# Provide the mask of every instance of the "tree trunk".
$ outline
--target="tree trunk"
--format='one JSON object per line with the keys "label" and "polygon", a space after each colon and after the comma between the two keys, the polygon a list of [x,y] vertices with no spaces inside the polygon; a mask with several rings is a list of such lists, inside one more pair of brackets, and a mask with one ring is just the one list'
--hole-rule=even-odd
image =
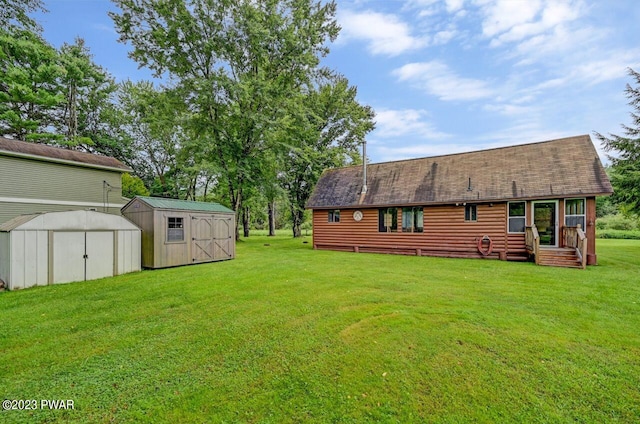
{"label": "tree trunk", "polygon": [[242,196],[242,191],[240,188],[237,192],[233,190],[233,186],[229,180],[229,192],[231,204],[233,205],[233,209],[235,212],[235,240],[238,241],[240,240],[239,226],[240,222],[240,217],[242,210],[242,205],[243,201]]}
{"label": "tree trunk", "polygon": [[293,234],[293,238],[297,238],[302,236],[301,231],[301,226],[303,221],[304,215],[304,211],[302,211],[292,208],[292,216],[293,228],[292,226]]}
{"label": "tree trunk", "polygon": [[268,203],[268,210],[269,232],[268,236],[275,236],[275,227],[276,215],[275,217],[276,212],[276,208],[275,201],[272,201]]}
{"label": "tree trunk", "polygon": [[249,237],[250,233],[250,211],[249,207],[244,207],[243,210],[243,234],[245,238]]}
{"label": "tree trunk", "polygon": [[68,123],[68,128],[67,141],[74,141],[77,136],[78,125],[77,112],[77,87],[74,82],[70,83],[68,101],[69,112]]}

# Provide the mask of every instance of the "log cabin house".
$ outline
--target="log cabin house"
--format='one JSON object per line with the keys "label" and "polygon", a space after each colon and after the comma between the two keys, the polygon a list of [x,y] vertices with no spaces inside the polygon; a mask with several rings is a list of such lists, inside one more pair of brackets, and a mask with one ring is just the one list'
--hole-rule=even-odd
{"label": "log cabin house", "polygon": [[319,180],[307,205],[313,212],[313,246],[317,249],[433,256],[511,260],[535,259],[538,264],[578,267],[597,263],[595,234],[596,196],[611,195],[612,187],[589,135],[573,137],[473,152],[357,166],[326,170]]}

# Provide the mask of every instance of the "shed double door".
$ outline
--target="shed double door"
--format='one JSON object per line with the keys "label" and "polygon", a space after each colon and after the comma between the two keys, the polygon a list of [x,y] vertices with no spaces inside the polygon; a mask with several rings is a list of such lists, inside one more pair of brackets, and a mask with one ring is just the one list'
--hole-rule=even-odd
{"label": "shed double door", "polygon": [[232,239],[233,235],[232,218],[220,217],[205,215],[192,215],[191,219],[192,259],[193,263],[207,262],[232,258]]}
{"label": "shed double door", "polygon": [[53,283],[62,283],[89,280],[106,277],[114,275],[114,233],[110,231],[73,232],[57,231],[53,233],[52,253]]}
{"label": "shed double door", "polygon": [[233,253],[235,233],[234,220],[230,217],[216,217],[214,220],[214,257],[217,259],[229,259],[233,257]]}

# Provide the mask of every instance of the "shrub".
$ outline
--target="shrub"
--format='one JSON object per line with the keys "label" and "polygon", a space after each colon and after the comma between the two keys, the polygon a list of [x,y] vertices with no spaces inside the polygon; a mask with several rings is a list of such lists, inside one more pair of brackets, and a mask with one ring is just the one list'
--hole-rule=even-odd
{"label": "shrub", "polygon": [[624,216],[619,214],[614,215],[610,215],[600,218],[596,222],[596,228],[600,230],[604,230],[605,229],[627,231],[636,230],[640,229],[636,220]]}
{"label": "shrub", "polygon": [[596,238],[611,239],[629,239],[640,240],[640,231],[636,230],[632,231],[619,230],[613,229],[599,229],[596,233]]}

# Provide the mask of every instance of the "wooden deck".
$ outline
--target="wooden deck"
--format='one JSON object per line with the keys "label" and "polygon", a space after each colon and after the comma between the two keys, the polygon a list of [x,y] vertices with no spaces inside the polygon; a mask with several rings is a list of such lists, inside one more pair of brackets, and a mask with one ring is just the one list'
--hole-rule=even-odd
{"label": "wooden deck", "polygon": [[527,252],[535,258],[535,263],[539,265],[586,269],[586,264],[588,244],[586,236],[579,225],[576,227],[563,227],[561,240],[563,247],[548,247],[540,245],[540,239],[537,228],[535,225],[526,228],[525,237],[525,241]]}
{"label": "wooden deck", "polygon": [[574,268],[583,268],[581,260],[577,254],[575,248],[564,247],[560,248],[555,248],[541,247],[538,252],[539,257],[537,261],[538,265]]}

